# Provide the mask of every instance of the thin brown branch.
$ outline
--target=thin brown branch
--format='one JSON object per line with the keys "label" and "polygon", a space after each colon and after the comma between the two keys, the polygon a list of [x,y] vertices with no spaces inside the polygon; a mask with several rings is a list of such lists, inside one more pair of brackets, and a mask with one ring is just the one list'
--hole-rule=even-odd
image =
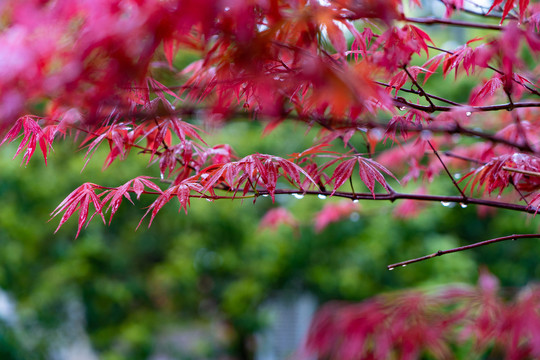
{"label": "thin brown branch", "polygon": [[524,170],[514,168],[503,166],[503,170],[511,172],[519,173],[527,175],[536,177],[540,177],[540,173],[538,172],[536,172]]}
{"label": "thin brown branch", "polygon": [[446,151],[442,153],[444,154],[443,155],[454,158],[459,159],[465,161],[472,162],[480,165],[484,165],[486,163],[476,159],[453,153],[450,151]]}
{"label": "thin brown branch", "polygon": [[408,70],[406,66],[403,66],[403,68],[409,78],[417,88],[421,95],[426,98],[426,99],[429,103],[432,109],[436,107],[435,106],[431,99],[426,93],[422,87],[416,80]]}
{"label": "thin brown branch", "polygon": [[[460,106],[466,106],[468,105],[461,104],[445,98],[437,96],[438,95],[431,94],[424,91],[424,94],[435,100],[441,101],[451,105]],[[404,92],[418,95],[422,95],[420,91],[411,89],[401,88],[400,91]],[[396,86],[392,85],[379,81],[373,81],[376,83],[382,86],[394,88],[396,88]]]}
{"label": "thin brown branch", "polygon": [[402,20],[409,22],[427,25],[447,25],[459,27],[471,28],[500,31],[505,29],[505,27],[493,24],[486,24],[466,21],[449,19],[433,18],[411,18],[407,17]]}
{"label": "thin brown branch", "polygon": [[[332,191],[322,191],[290,189],[277,189],[273,192],[277,195],[292,195],[301,192],[306,195],[320,195],[331,196],[339,198],[346,198],[352,200],[388,201],[391,202],[406,199],[418,201],[437,202],[463,203],[463,196],[430,195],[424,194],[400,193],[396,192],[390,193],[360,193],[344,192],[336,191],[332,196]],[[468,198],[466,202],[470,205],[479,205],[521,212],[533,214],[537,213],[537,208],[533,206],[528,206],[486,199],[474,198]],[[259,195],[265,195],[270,194],[267,190],[259,189]],[[237,189],[231,189],[232,192]]]}
{"label": "thin brown branch", "polygon": [[453,184],[456,188],[463,198],[463,202],[466,203],[468,199],[464,192],[463,191],[459,186],[443,161],[439,155],[439,154],[430,141],[426,141],[431,148],[436,156],[443,167],[448,176],[451,180]]}
{"label": "thin brown branch", "polygon": [[434,253],[428,255],[413,259],[391,264],[387,266],[388,270],[393,270],[394,268],[430,259],[439,256],[443,255],[467,250],[503,241],[520,239],[529,238],[540,238],[540,234],[515,234],[512,235],[496,238],[475,243],[468,245],[447,250],[440,250]]}
{"label": "thin brown branch", "polygon": [[[491,105],[479,106],[468,106],[471,112],[482,112],[499,111],[503,110],[510,111],[516,108],[527,108],[540,107],[540,102],[518,102],[514,103],[508,103]],[[439,111],[440,112],[446,112],[451,111],[456,108],[449,106],[427,106],[421,105],[406,101],[404,98],[398,97],[393,100],[397,105],[395,106],[404,106],[431,113]]]}
{"label": "thin brown branch", "polygon": [[518,187],[515,183],[512,177],[511,179],[510,177],[509,181],[512,186],[519,195],[522,200],[528,205],[530,205],[525,196]]}

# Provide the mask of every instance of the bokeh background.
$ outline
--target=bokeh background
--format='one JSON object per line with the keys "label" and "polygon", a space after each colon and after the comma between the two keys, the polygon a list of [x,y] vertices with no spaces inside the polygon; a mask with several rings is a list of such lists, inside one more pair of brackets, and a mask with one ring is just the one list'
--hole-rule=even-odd
{"label": "bokeh background", "polygon": [[[464,208],[431,204],[417,216],[404,219],[394,217],[396,204],[368,202],[360,204],[359,210],[318,232],[315,228],[315,216],[325,204],[338,201],[330,198],[278,196],[273,204],[270,198],[259,198],[255,204],[248,200],[210,202],[194,199],[187,215],[173,202],[167,204],[147,230],[147,219],[136,232],[138,223],[153,198],[144,196],[132,206],[126,200],[110,225],[104,225],[97,217],[76,241],[76,220],[72,219],[55,234],[58,219],[49,220],[51,211],[74,189],[85,181],[113,187],[141,174],[156,176],[156,165],[148,166],[149,157],[133,152],[126,161],[114,163],[108,170],[101,171],[107,148],[99,149],[82,173],[85,151],[70,140],[57,143],[46,167],[36,156],[26,168],[19,159],[11,160],[17,146],[2,146],[0,157],[0,359],[154,359],[282,359],[291,355],[301,342],[313,313],[319,305],[331,300],[360,301],[380,293],[405,288],[431,288],[457,283],[476,283],[480,266],[488,267],[509,293],[540,277],[538,255],[540,244],[536,239],[502,243],[468,252],[453,254],[390,271],[385,268],[387,264],[437,251],[503,235],[538,231],[536,218],[508,211],[482,212],[471,206]],[[267,136],[260,137],[265,124],[242,120],[233,122],[221,129],[206,129],[210,134],[204,139],[211,145],[229,143],[240,157],[256,152],[285,156],[309,147],[318,133],[300,124],[286,123]],[[477,79],[464,79],[456,83],[435,73],[426,90],[466,103],[467,95]],[[464,30],[429,29],[434,42],[450,50],[479,34]],[[261,228],[260,220],[267,211],[278,206],[287,208],[299,222],[297,226],[280,226],[276,229]],[[455,190],[447,178],[429,183],[430,192],[453,194]],[[180,68],[194,59],[193,54],[180,53],[175,64]],[[442,10],[425,5],[424,12]],[[362,138],[352,138],[359,146]]]}

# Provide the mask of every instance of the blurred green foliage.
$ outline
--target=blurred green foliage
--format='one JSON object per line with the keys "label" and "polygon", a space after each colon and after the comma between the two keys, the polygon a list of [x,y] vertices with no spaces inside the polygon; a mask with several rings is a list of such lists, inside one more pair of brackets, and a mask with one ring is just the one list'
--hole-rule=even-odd
{"label": "blurred green foliage", "polygon": [[[72,301],[81,303],[87,334],[103,359],[144,359],[154,352],[160,338],[169,327],[219,323],[227,324],[223,337],[190,350],[195,357],[223,353],[239,354],[246,339],[263,327],[264,320],[257,310],[261,303],[278,293],[311,293],[321,302],[333,299],[359,300],[384,291],[414,286],[437,286],[453,282],[475,282],[478,264],[485,264],[508,286],[519,286],[536,277],[540,269],[534,256],[540,246],[533,240],[497,244],[483,249],[450,255],[391,271],[386,271],[385,264],[504,234],[533,230],[535,225],[519,214],[509,212],[478,218],[474,208],[449,208],[435,204],[415,219],[397,220],[391,214],[394,204],[363,202],[359,216],[332,224],[320,233],[313,230],[313,215],[332,199],[277,197],[275,205],[269,198],[259,198],[254,205],[251,200],[210,202],[194,199],[187,216],[172,202],[165,207],[148,230],[146,221],[135,231],[141,217],[153,198],[144,196],[134,207],[125,201],[109,227],[97,219],[74,241],[76,221],[71,220],[54,235],[57,219],[47,222],[50,213],[73,188],[87,181],[109,186],[116,186],[137,175],[154,173],[145,156],[134,154],[126,161],[116,163],[104,173],[100,171],[105,153],[99,151],[81,174],[84,152],[76,152],[73,144],[65,142],[57,145],[47,167],[37,158],[25,168],[11,160],[12,146],[0,151],[0,197],[3,203],[0,212],[0,286],[16,300],[19,329],[16,333],[8,327],[0,327],[0,350],[7,354],[4,358],[18,359],[15,349],[31,349],[36,358],[49,357],[51,349],[47,345],[60,343]],[[239,156],[253,152],[270,152],[279,145],[279,156],[300,150],[310,141],[308,133],[304,144],[293,141],[299,125],[286,125],[265,138],[259,139],[260,124],[239,121],[210,139],[212,144],[232,137]],[[270,207],[286,206],[301,221],[300,232],[283,226],[276,231],[259,229],[259,219]],[[442,181],[430,186],[443,194],[453,191],[452,184]]]}

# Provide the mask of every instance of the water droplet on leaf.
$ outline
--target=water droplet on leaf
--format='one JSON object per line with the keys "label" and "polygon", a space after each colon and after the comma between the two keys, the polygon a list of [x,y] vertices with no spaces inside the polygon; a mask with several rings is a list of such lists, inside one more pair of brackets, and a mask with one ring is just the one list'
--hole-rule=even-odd
{"label": "water droplet on leaf", "polygon": [[468,111],[466,113],[467,118],[468,116],[469,118],[472,114],[472,112]]}
{"label": "water droplet on leaf", "polygon": [[454,173],[454,178],[456,179],[460,179],[461,178],[461,174],[460,173],[456,173],[455,175]]}
{"label": "water droplet on leaf", "polygon": [[319,199],[323,200],[327,198],[327,196],[323,194],[319,194],[318,197]]}
{"label": "water droplet on leaf", "polygon": [[441,201],[441,204],[445,207],[449,207],[451,204],[451,202],[449,202]]}
{"label": "water droplet on leaf", "polygon": [[406,267],[408,265],[404,264],[403,263],[402,267]]}
{"label": "water droplet on leaf", "polygon": [[304,195],[303,194],[293,193],[292,195],[297,199],[303,199],[304,197]]}
{"label": "water droplet on leaf", "polygon": [[395,268],[391,267],[387,269],[390,271],[395,270],[393,269]]}
{"label": "water droplet on leaf", "polygon": [[359,203],[359,200],[358,199],[354,199],[353,202],[354,203]]}
{"label": "water droplet on leaf", "polygon": [[460,206],[463,208],[467,208],[468,205],[464,203],[460,203]]}

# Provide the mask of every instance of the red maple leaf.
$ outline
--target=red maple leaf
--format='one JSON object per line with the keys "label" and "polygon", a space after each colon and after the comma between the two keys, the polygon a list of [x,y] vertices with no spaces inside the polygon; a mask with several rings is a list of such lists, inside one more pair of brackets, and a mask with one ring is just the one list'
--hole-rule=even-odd
{"label": "red maple leaf", "polygon": [[[108,191],[101,192],[100,194],[96,194],[96,190],[103,189],[100,186],[92,183],[85,183],[76,189],[62,201],[55,210],[51,213],[52,219],[64,211],[64,213],[55,232],[57,232],[60,228],[71,216],[74,212],[79,211],[78,230],[76,235],[76,239],[80,233],[82,227],[86,222],[88,224],[97,213],[102,217],[103,222],[106,223],[102,209],[102,201],[99,199]],[[90,204],[93,204],[95,211],[87,222]]]}

